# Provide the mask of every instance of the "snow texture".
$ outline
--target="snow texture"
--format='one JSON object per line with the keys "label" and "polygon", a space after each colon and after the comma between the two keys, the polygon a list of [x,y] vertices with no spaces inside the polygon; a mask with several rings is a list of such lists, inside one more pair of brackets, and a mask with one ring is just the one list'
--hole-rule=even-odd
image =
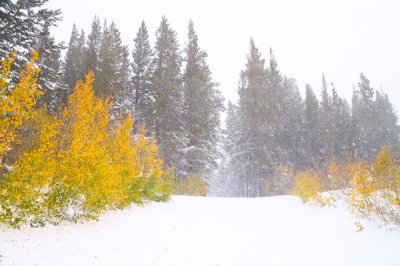
{"label": "snow texture", "polygon": [[366,228],[357,234],[354,220],[345,207],[329,208],[321,208],[304,205],[297,198],[290,196],[280,196],[265,198],[213,198],[174,196],[169,203],[153,203],[143,207],[133,206],[126,210],[109,212],[101,217],[99,222],[92,221],[81,224],[68,223],[58,226],[48,226],[44,228],[26,228],[15,230],[0,224],[0,265],[176,265],[348,265],[357,266],[380,265],[391,266],[400,265],[400,233],[377,227],[365,221],[361,221]]}

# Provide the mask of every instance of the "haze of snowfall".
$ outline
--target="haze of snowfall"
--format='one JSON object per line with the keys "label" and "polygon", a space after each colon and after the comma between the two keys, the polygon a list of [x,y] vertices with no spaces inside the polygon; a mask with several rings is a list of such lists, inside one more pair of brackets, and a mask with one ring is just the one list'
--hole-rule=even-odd
{"label": "haze of snowfall", "polygon": [[[254,42],[250,40],[247,62],[239,76],[238,89],[239,99],[237,103],[228,102],[226,107],[207,63],[207,53],[201,49],[193,22],[189,21],[186,45],[179,44],[176,34],[166,17],[162,17],[155,34],[155,42],[151,44],[148,30],[144,20],[129,46],[122,43],[117,25],[113,22],[94,17],[90,32],[85,33],[74,24],[68,43],[57,43],[51,33],[51,29],[61,22],[61,10],[50,10],[43,7],[44,1],[5,1],[0,4],[0,58],[4,61],[14,52],[13,66],[7,81],[8,86],[16,86],[25,65],[31,62],[31,50],[37,51],[38,59],[33,65],[40,69],[37,78],[37,88],[40,95],[34,108],[43,109],[51,116],[63,117],[80,80],[87,80],[87,72],[94,77],[87,85],[93,89],[95,99],[108,99],[110,106],[108,115],[110,125],[116,125],[131,115],[135,121],[133,128],[129,133],[133,140],[141,136],[146,140],[156,142],[163,169],[171,169],[174,182],[181,182],[193,176],[203,180],[212,188],[212,194],[222,196],[255,197],[267,195],[287,194],[290,186],[276,174],[278,170],[284,168],[294,172],[309,170],[323,171],[332,160],[342,164],[349,160],[371,162],[382,147],[387,145],[394,153],[399,149],[399,130],[396,113],[387,94],[372,88],[367,77],[361,73],[350,104],[339,95],[333,83],[328,84],[325,75],[321,79],[322,94],[317,96],[308,84],[305,88],[305,97],[301,96],[295,80],[281,73],[276,59],[271,49],[267,61]],[[2,150],[0,181],[12,172],[25,149],[34,149],[11,142],[8,148]],[[225,129],[221,129],[221,112],[227,112]],[[27,126],[19,130],[29,130]]]}

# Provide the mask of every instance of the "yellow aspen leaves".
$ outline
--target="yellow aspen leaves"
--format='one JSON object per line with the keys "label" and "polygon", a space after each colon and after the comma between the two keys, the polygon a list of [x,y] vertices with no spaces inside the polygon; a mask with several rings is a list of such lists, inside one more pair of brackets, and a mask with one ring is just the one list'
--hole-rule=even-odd
{"label": "yellow aspen leaves", "polygon": [[32,51],[30,61],[26,64],[24,69],[21,73],[19,82],[14,86],[10,85],[11,72],[11,68],[14,61],[15,54],[11,54],[7,59],[1,62],[0,79],[0,158],[10,149],[13,142],[17,141],[15,132],[22,126],[23,122],[31,116],[37,100],[43,92],[39,91],[37,87],[37,79],[39,72],[39,68],[35,66],[35,62],[38,58],[37,52]]}
{"label": "yellow aspen leaves", "polygon": [[292,188],[291,194],[295,195],[299,197],[304,201],[302,202],[307,202],[312,200],[316,200],[318,196],[318,193],[321,192],[321,185],[318,179],[318,175],[314,172],[299,172],[295,177],[295,184],[293,190]]}
{"label": "yellow aspen leaves", "polygon": [[176,181],[175,186],[175,193],[184,195],[197,196],[205,196],[207,193],[207,183],[203,177],[197,175],[193,175],[179,181]]}
{"label": "yellow aspen leaves", "polygon": [[311,201],[319,205],[331,205],[331,201],[335,200],[335,195],[341,194],[341,198],[347,201],[351,207],[352,213],[361,218],[376,218],[385,224],[391,224],[400,225],[400,162],[398,155],[393,155],[389,147],[383,146],[372,163],[362,162],[351,162],[349,161],[342,165],[332,162],[327,168],[327,174],[331,181],[331,187],[326,188],[337,192],[326,193],[325,198],[318,192],[322,192],[317,173],[311,172],[302,172],[296,175],[295,184],[292,194],[298,196],[305,202]]}
{"label": "yellow aspen leaves", "polygon": [[[79,81],[68,99],[68,103],[64,111],[58,116],[49,115],[44,109],[37,110],[34,108],[36,99],[41,95],[36,86],[38,70],[33,64],[38,55],[34,52],[32,59],[21,76],[21,80],[12,92],[2,98],[1,134],[2,144],[0,152],[7,151],[15,136],[14,131],[24,123],[27,116],[31,117],[28,124],[38,134],[31,138],[30,143],[16,162],[15,169],[0,179],[0,221],[16,226],[26,222],[37,227],[49,222],[56,223],[64,219],[75,220],[81,218],[96,218],[98,214],[107,209],[125,207],[132,203],[139,203],[145,200],[167,200],[172,191],[172,171],[163,169],[163,162],[159,155],[156,141],[146,138],[146,129],[142,128],[136,136],[131,135],[134,121],[130,114],[115,124],[111,124],[109,119],[111,104],[109,100],[96,97],[93,90],[94,74],[89,72],[84,81]],[[12,57],[2,63],[1,78],[2,93],[7,89]]]}
{"label": "yellow aspen leaves", "polygon": [[392,154],[389,148],[384,146],[377,155],[372,165],[363,165],[357,164],[354,166],[355,170],[352,174],[353,182],[351,197],[351,201],[354,211],[357,212],[363,216],[373,216],[378,218],[386,224],[400,224],[400,185],[399,181],[400,173],[400,163]]}

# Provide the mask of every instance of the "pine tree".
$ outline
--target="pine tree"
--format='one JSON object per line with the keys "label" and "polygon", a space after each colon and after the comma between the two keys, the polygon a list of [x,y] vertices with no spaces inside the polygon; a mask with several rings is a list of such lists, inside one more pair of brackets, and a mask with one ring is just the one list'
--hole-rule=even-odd
{"label": "pine tree", "polygon": [[304,133],[305,143],[305,147],[308,159],[308,167],[318,168],[321,161],[321,150],[322,146],[321,131],[321,115],[320,108],[318,100],[309,84],[307,84],[306,89],[304,117],[304,121],[305,129]]}
{"label": "pine tree", "polygon": [[322,147],[322,159],[325,161],[332,160],[334,147],[333,146],[333,130],[332,126],[334,123],[334,119],[332,109],[332,99],[328,92],[328,88],[325,76],[323,73],[322,80],[322,88],[320,108],[321,112],[321,125]]}
{"label": "pine tree", "polygon": [[132,86],[133,90],[135,116],[139,124],[148,124],[151,107],[153,104],[154,96],[150,88],[152,79],[153,65],[153,52],[150,45],[148,31],[143,20],[134,41],[135,47],[131,57],[133,58],[132,65]]}
{"label": "pine tree", "polygon": [[250,54],[248,55],[246,67],[242,74],[242,79],[239,91],[239,105],[242,122],[241,139],[237,155],[239,158],[233,159],[241,164],[239,174],[243,176],[241,178],[244,182],[244,187],[243,196],[252,197],[261,196],[263,192],[263,179],[271,169],[271,151],[272,141],[269,129],[265,127],[266,125],[265,120],[268,116],[266,105],[267,97],[266,82],[266,78],[264,66],[265,61],[251,38],[250,43]]}
{"label": "pine tree", "polygon": [[217,180],[224,188],[224,193],[228,196],[244,196],[245,182],[244,178],[245,176],[241,174],[241,164],[240,150],[241,137],[243,136],[241,122],[240,109],[230,101],[228,103],[227,111],[225,136],[223,145],[225,152],[222,162],[219,167],[217,176],[213,178]]}
{"label": "pine tree", "polygon": [[183,76],[184,90],[184,122],[188,137],[188,145],[185,156],[187,161],[187,167],[186,171],[188,175],[195,175],[202,176],[209,180],[210,175],[217,165],[218,152],[216,150],[220,131],[219,130],[219,114],[223,109],[223,100],[219,92],[216,87],[218,85],[212,81],[211,72],[206,61],[207,54],[199,48],[198,39],[192,20],[189,23],[188,43],[186,49],[186,68]]}
{"label": "pine tree", "polygon": [[[65,81],[68,87],[70,93],[79,79],[80,80],[84,75],[84,63],[83,58],[84,60],[85,40],[85,35],[83,31],[79,34],[78,29],[74,23],[73,27],[65,59],[64,68],[64,77]],[[67,99],[64,99],[65,103]]]}
{"label": "pine tree", "polygon": [[280,135],[282,140],[282,144],[287,154],[287,161],[285,165],[294,169],[305,169],[307,157],[303,148],[304,146],[304,130],[303,116],[304,104],[294,79],[290,78],[284,77],[282,91],[284,95],[282,98],[282,112],[283,112],[281,121],[282,125],[282,131]]}
{"label": "pine tree", "polygon": [[371,146],[371,141],[370,137],[374,135],[374,122],[377,116],[375,111],[374,104],[374,89],[370,86],[370,82],[363,73],[360,73],[360,80],[358,84],[358,90],[354,90],[352,110],[353,130],[354,154],[356,158],[369,161],[373,160],[374,156],[377,151],[372,151]]}
{"label": "pine tree", "polygon": [[397,151],[399,146],[399,137],[400,129],[397,123],[398,119],[394,109],[392,105],[389,100],[388,95],[383,92],[376,91],[376,97],[374,102],[374,106],[375,112],[377,116],[375,122],[375,128],[374,133],[371,137],[372,152],[377,154],[380,149],[384,146],[390,147],[392,151]]}
{"label": "pine tree", "polygon": [[[13,78],[17,78],[19,73],[23,67],[25,63],[29,62],[29,58],[31,50],[34,46],[35,42],[41,31],[43,26],[47,23],[50,26],[54,26],[61,18],[61,14],[60,10],[53,10],[43,7],[49,0],[20,1],[2,0],[0,3],[0,59],[5,59],[8,55],[16,50],[19,52],[13,69]],[[13,80],[13,84],[17,82],[17,80]]]}
{"label": "pine tree", "polygon": [[120,113],[126,115],[132,112],[134,104],[133,103],[133,95],[131,73],[131,63],[129,59],[129,50],[128,46],[122,46],[121,53],[119,68],[119,72],[118,79],[116,84],[119,89],[119,91],[115,98],[114,109]]}
{"label": "pine tree", "polygon": [[[270,48],[270,52],[269,67],[266,71],[267,81],[266,79],[267,87],[267,96],[265,101],[266,111],[266,119],[264,122],[266,135],[270,142],[268,149],[272,154],[270,155],[271,161],[270,171],[279,164],[285,163],[289,160],[289,156],[284,147],[286,143],[284,128],[285,104],[288,92],[284,89],[284,83],[285,77],[280,72],[278,68],[278,64],[273,53],[272,48]],[[289,86],[286,89],[289,89]],[[289,83],[285,84],[289,85]]]}
{"label": "pine tree", "polygon": [[357,154],[359,146],[359,129],[360,129],[359,125],[359,121],[361,110],[361,106],[359,102],[359,94],[355,87],[353,85],[353,92],[351,102],[351,149],[351,153],[354,158],[357,158]]}
{"label": "pine tree", "polygon": [[113,21],[108,26],[106,20],[104,23],[102,37],[99,54],[99,60],[98,69],[95,86],[96,95],[103,97],[110,97],[114,102],[114,111],[126,112],[128,108],[126,102],[126,101],[132,98],[129,94],[130,80],[130,65],[128,48],[122,44],[120,33]]}
{"label": "pine tree", "polygon": [[334,146],[333,156],[336,162],[344,163],[350,154],[352,145],[351,136],[351,111],[347,101],[339,96],[336,89],[332,82],[332,118],[333,116],[332,134],[333,148]]}
{"label": "pine tree", "polygon": [[37,62],[38,66],[41,70],[39,76],[38,83],[38,87],[46,92],[41,98],[39,102],[46,105],[49,112],[54,112],[60,108],[61,100],[66,97],[67,89],[63,79],[61,67],[61,53],[64,48],[63,43],[56,43],[53,37],[51,37],[49,29],[50,24],[46,21],[37,39],[37,41],[34,47],[39,54],[39,59]]}
{"label": "pine tree", "polygon": [[163,17],[159,27],[156,32],[156,39],[154,64],[155,66],[152,87],[154,94],[154,102],[151,112],[152,116],[149,122],[149,128],[154,134],[160,146],[160,151],[162,156],[165,160],[167,166],[176,166],[176,175],[182,179],[185,175],[184,171],[185,162],[183,154],[187,141],[182,115],[183,109],[183,99],[181,69],[182,60],[180,55],[176,32],[171,29],[166,18]]}
{"label": "pine tree", "polygon": [[90,34],[88,35],[86,47],[84,54],[84,64],[85,72],[92,71],[96,75],[98,71],[99,57],[100,48],[102,37],[102,31],[100,22],[99,17],[95,16],[92,23],[91,30]]}
{"label": "pine tree", "polygon": [[115,87],[114,84],[117,79],[117,64],[118,64],[116,56],[121,52],[118,50],[117,45],[119,48],[122,44],[119,31],[115,28],[115,24],[112,22],[109,26],[105,19],[103,25],[102,39],[100,47],[99,56],[99,70],[96,78],[95,85],[95,91],[97,96],[104,97],[115,97],[119,93]]}

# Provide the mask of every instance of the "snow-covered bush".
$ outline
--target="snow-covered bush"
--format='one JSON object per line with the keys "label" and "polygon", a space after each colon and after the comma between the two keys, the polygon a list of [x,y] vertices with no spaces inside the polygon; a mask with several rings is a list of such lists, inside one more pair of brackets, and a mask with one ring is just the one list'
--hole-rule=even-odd
{"label": "snow-covered bush", "polygon": [[318,193],[323,191],[322,190],[317,174],[310,172],[303,172],[296,175],[295,184],[292,194],[299,196],[305,202],[310,201],[317,205],[331,205],[336,198],[342,199],[348,203],[351,208],[352,213],[361,218],[371,218],[376,219],[385,224],[391,224],[400,225],[400,162],[398,155],[393,155],[389,147],[384,146],[377,155],[374,162],[370,163],[360,161],[356,162],[347,162],[342,165],[332,162],[328,167],[326,172],[331,185],[323,190],[333,190],[332,192]]}
{"label": "snow-covered bush", "polygon": [[[120,208],[147,200],[167,200],[173,188],[171,171],[163,169],[163,162],[159,155],[156,143],[145,137],[146,130],[142,129],[134,139],[130,134],[133,127],[133,119],[129,115],[114,126],[109,122],[110,102],[106,99],[99,98],[94,95],[93,86],[94,77],[91,73],[86,76],[86,80],[78,82],[73,93],[69,96],[68,105],[60,116],[49,115],[44,109],[32,112],[31,126],[37,133],[30,136],[30,142],[16,162],[13,170],[0,179],[0,221],[15,226],[22,224],[29,224],[33,226],[41,226],[47,223],[56,224],[63,220],[76,220],[84,218],[96,218],[103,211],[110,208]],[[23,86],[20,90],[32,90],[31,86],[36,86],[34,81]],[[13,144],[14,138],[10,138],[9,145]]]}
{"label": "snow-covered bush", "polygon": [[321,186],[319,181],[318,176],[315,172],[301,172],[296,175],[294,188],[291,190],[291,194],[295,195],[299,197],[304,201],[302,202],[307,202],[312,200],[316,200],[318,197],[318,193],[321,192]]}
{"label": "snow-covered bush", "polygon": [[388,147],[383,147],[376,157],[375,162],[371,165],[362,162],[354,164],[351,170],[352,184],[349,195],[349,199],[355,213],[364,217],[375,217],[379,219],[385,224],[395,224],[400,225],[400,161],[394,157]]}

